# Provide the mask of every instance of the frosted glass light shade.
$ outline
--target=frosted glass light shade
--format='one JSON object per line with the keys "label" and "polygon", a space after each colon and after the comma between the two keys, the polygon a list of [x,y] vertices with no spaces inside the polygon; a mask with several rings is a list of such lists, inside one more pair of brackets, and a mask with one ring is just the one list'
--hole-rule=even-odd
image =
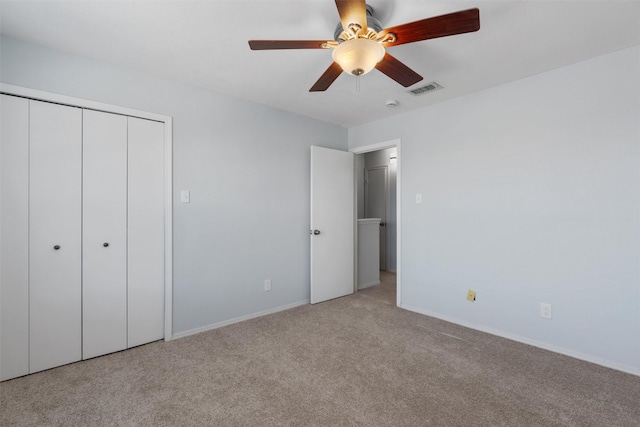
{"label": "frosted glass light shade", "polygon": [[334,49],[332,55],[334,61],[339,64],[345,72],[356,75],[362,75],[367,73],[373,69],[377,63],[383,59],[385,52],[384,47],[379,43],[370,39],[354,39],[343,42]]}

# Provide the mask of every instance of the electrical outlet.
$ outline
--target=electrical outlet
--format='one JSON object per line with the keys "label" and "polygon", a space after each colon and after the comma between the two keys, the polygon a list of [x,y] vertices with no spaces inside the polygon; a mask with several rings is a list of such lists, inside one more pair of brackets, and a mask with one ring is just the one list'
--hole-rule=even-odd
{"label": "electrical outlet", "polygon": [[476,291],[472,290],[469,290],[467,294],[466,299],[470,301],[475,301],[476,299]]}
{"label": "electrical outlet", "polygon": [[272,284],[271,279],[266,279],[264,282],[264,288],[265,292],[271,291],[272,288]]}
{"label": "electrical outlet", "polygon": [[552,308],[551,304],[545,303],[540,303],[540,316],[546,318],[551,319],[552,317]]}

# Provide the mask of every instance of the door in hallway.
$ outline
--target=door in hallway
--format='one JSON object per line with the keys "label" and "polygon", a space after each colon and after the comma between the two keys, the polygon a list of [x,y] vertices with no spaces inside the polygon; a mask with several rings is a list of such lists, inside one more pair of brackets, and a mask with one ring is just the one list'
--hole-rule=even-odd
{"label": "door in hallway", "polygon": [[377,166],[366,169],[365,184],[365,218],[380,218],[380,238],[379,242],[380,246],[380,270],[387,270],[386,254],[387,228],[386,224],[387,220],[388,202],[388,166]]}

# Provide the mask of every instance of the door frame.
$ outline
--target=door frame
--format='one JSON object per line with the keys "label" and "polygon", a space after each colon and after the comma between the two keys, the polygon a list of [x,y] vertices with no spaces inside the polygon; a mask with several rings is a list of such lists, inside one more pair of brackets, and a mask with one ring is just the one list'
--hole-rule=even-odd
{"label": "door frame", "polygon": [[164,264],[165,268],[164,275],[165,284],[164,317],[164,341],[169,341],[174,338],[172,326],[173,320],[173,235],[172,228],[173,198],[172,189],[173,185],[172,174],[172,117],[144,111],[58,94],[38,90],[4,83],[0,83],[0,93],[10,95],[48,102],[140,118],[164,123],[165,179],[164,236],[165,245],[164,250]]}
{"label": "door frame", "polygon": [[[402,290],[401,281],[402,273],[401,250],[401,199],[401,138],[386,141],[357,147],[351,148],[347,151],[357,154],[362,154],[370,152],[377,151],[389,148],[396,148],[397,152],[396,175],[396,265],[396,306],[402,306]],[[357,205],[357,191],[354,191],[354,196],[355,202]],[[354,167],[354,175],[355,173],[355,165]],[[357,243],[355,247],[357,251]],[[354,217],[354,222],[357,220]],[[357,231],[356,238],[357,240]]]}

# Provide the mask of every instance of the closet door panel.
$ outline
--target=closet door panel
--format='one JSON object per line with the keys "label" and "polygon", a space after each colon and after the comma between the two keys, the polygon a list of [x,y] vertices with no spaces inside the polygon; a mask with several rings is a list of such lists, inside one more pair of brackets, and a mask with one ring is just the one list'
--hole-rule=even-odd
{"label": "closet door panel", "polygon": [[29,100],[12,96],[0,95],[0,197],[0,233],[1,237],[0,250],[0,381],[29,374],[29,309],[28,218],[28,197],[29,183],[28,179],[29,149]]}
{"label": "closet door panel", "polygon": [[29,296],[30,312],[30,373],[81,360],[81,170],[82,114],[81,109],[36,101],[30,101],[30,173],[29,212],[30,292]]}
{"label": "closet door panel", "polygon": [[129,182],[128,207],[128,346],[131,347],[163,338],[164,334],[164,149],[164,123],[129,117],[128,121],[129,137],[128,153],[129,157],[128,172]]}
{"label": "closet door panel", "polygon": [[127,258],[126,254],[127,236],[127,117],[119,115],[89,110],[83,110],[83,259],[82,286],[83,290],[82,311],[83,360],[89,358],[121,350],[127,348]]}

